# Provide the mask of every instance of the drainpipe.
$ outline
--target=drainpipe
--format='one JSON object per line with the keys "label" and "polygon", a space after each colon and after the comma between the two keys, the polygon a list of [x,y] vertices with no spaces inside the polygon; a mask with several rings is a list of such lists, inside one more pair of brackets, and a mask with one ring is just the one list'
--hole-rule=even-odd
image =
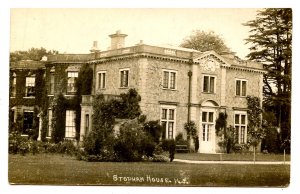
{"label": "drainpipe", "polygon": [[188,117],[187,122],[190,122],[190,114],[191,100],[191,83],[192,85],[191,80],[192,76],[192,72],[193,71],[189,70],[188,75],[189,79],[188,94]]}

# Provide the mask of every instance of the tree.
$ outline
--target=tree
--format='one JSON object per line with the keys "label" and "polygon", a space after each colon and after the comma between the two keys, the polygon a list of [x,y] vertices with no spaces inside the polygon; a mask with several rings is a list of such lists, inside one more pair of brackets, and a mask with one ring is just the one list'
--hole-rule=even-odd
{"label": "tree", "polygon": [[206,32],[201,30],[195,30],[197,31],[193,31],[193,32],[190,36],[186,37],[180,45],[182,47],[194,49],[203,52],[211,50],[213,50],[218,53],[225,52],[230,52],[230,50],[226,45],[221,37],[213,32],[213,31]]}
{"label": "tree", "polygon": [[32,60],[39,61],[41,60],[43,56],[55,54],[58,54],[58,51],[54,50],[49,50],[48,52],[45,48],[41,47],[42,48],[32,48],[27,51],[15,51],[10,53],[10,62],[14,62],[22,60]]}
{"label": "tree", "polygon": [[264,94],[264,109],[267,111],[271,111],[275,113],[278,127],[281,129],[281,135],[282,139],[290,139],[290,129],[291,125],[290,121],[291,113],[291,77],[292,55],[292,8],[284,9],[270,8],[258,12],[255,20],[251,20],[243,25],[249,26],[251,35],[246,39],[246,43],[251,44],[250,50],[251,50],[247,57],[251,60],[255,60],[264,64],[264,67],[267,71],[263,78],[264,84],[263,92]]}

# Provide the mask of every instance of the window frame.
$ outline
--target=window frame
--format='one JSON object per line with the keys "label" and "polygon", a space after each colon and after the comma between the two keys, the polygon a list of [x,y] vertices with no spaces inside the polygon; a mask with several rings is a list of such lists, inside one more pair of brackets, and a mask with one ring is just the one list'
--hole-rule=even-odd
{"label": "window frame", "polygon": [[[53,113],[52,109],[48,109],[48,127],[46,135],[46,137],[51,137],[53,129],[52,128],[52,123]],[[51,116],[50,118],[50,114],[51,112]]]}
{"label": "window frame", "polygon": [[[247,142],[247,130],[248,121],[247,112],[245,111],[235,111],[234,114],[234,123],[235,135],[235,139],[237,139],[237,143],[240,144],[246,144]],[[242,115],[245,116],[245,122],[243,125],[242,120]],[[236,123],[236,115],[238,115],[238,119],[239,119],[238,123]],[[245,127],[243,128],[244,130],[242,134],[242,127]],[[242,136],[243,134],[243,138]]]}
{"label": "window frame", "polygon": [[[215,124],[215,112],[214,110],[204,109],[206,110],[202,110],[201,115],[201,124],[202,128],[201,139],[202,142],[212,142],[213,138],[212,140],[213,136],[212,131]],[[203,114],[206,113],[205,120],[202,119],[204,119]],[[210,116],[212,113],[212,121],[210,121]]]}
{"label": "window frame", "polygon": [[[77,71],[67,71],[67,89],[66,87],[67,91],[67,94],[70,95],[75,95],[77,90],[75,85],[76,81],[76,79],[78,79],[79,72]],[[69,78],[73,78],[73,76],[69,77],[69,73],[73,73],[78,75],[76,76],[74,76],[74,83],[70,83],[69,80],[72,80]],[[74,84],[74,91],[69,91],[69,84]]]}
{"label": "window frame", "polygon": [[[96,86],[97,90],[101,90],[106,89],[107,83],[107,71],[103,70],[99,71],[98,70],[97,75]],[[104,85],[103,82],[103,74],[105,75],[104,78]],[[100,83],[101,80],[101,85]],[[101,74],[101,78],[100,76]]]}
{"label": "window frame", "polygon": [[[175,139],[176,133],[176,106],[172,105],[161,105],[160,108],[160,123],[163,127],[163,124],[162,123],[166,122],[166,125],[162,132],[162,140],[165,136],[165,139]],[[170,112],[171,110],[173,112],[172,117],[173,115],[173,119],[170,119]],[[163,114],[164,110],[166,110],[165,114],[166,116],[167,117],[163,118]],[[170,126],[172,126],[172,132],[170,136],[170,133]],[[163,134],[164,133],[166,134]]]}
{"label": "window frame", "polygon": [[[123,69],[119,69],[119,88],[129,88],[130,83],[129,80],[130,82],[129,76],[130,78],[130,68],[121,68]],[[124,71],[128,71],[127,78],[127,84],[125,87],[123,84],[122,76],[122,72],[126,72]]]}
{"label": "window frame", "polygon": [[[238,97],[246,97],[247,95],[248,80],[244,79],[242,79],[236,78],[235,81],[235,96]],[[237,88],[237,82],[240,81],[239,92],[239,94],[237,94],[237,90],[238,86]],[[245,84],[245,93],[243,96],[243,81]]]}
{"label": "window frame", "polygon": [[[76,112],[73,110],[66,110],[66,111],[65,115],[66,113],[65,126],[65,138],[75,138],[76,136],[76,123],[75,125]],[[71,116],[72,114],[73,118],[68,118],[68,116]],[[68,114],[69,113],[71,114]],[[72,125],[69,125],[70,124]]]}
{"label": "window frame", "polygon": [[[202,93],[209,94],[215,94],[216,92],[216,84],[217,78],[216,80],[216,75],[203,74],[202,77]],[[205,77],[208,77],[208,83],[207,88],[208,86],[208,91],[204,91],[205,87]],[[213,91],[211,91],[211,78],[214,78]]]}
{"label": "window frame", "polygon": [[[23,97],[28,98],[35,98],[35,89],[36,85],[35,81],[36,83],[36,79],[35,75],[30,75],[32,76],[26,76],[25,79],[25,96]],[[29,92],[29,90],[28,92],[29,88],[33,88],[33,90],[32,95],[28,96]],[[28,83],[27,79],[29,80],[30,78],[34,80],[33,82]],[[28,84],[33,84],[33,86],[31,85]]]}
{"label": "window frame", "polygon": [[15,72],[12,77],[11,86],[11,96],[9,97],[14,97],[12,98],[16,97],[16,92],[17,88],[16,85],[17,87],[16,81],[17,83],[17,75],[16,77]]}
{"label": "window frame", "polygon": [[[176,70],[166,69],[162,69],[162,79],[161,81],[162,89],[167,90],[177,90],[177,81],[178,79],[177,80],[178,75],[177,77],[178,71]],[[174,87],[175,88],[171,87],[172,74],[176,75],[173,77],[175,78],[173,84],[174,82]],[[168,73],[168,77],[169,78],[165,79],[165,73],[166,72]],[[165,88],[165,81],[166,79],[167,80],[167,85]]]}

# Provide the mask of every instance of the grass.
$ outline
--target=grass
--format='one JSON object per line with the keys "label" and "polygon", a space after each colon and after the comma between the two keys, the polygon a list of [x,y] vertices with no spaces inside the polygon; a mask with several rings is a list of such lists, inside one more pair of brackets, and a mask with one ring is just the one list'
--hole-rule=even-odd
{"label": "grass", "polygon": [[[190,153],[176,153],[175,156],[176,159],[192,160],[209,161],[221,161],[219,160],[228,161],[253,161],[253,154],[247,153],[243,154],[239,153],[235,154],[236,153],[230,154],[210,154]],[[285,157],[281,154],[265,154],[260,153],[256,154],[256,161],[283,161]],[[290,161],[290,155],[286,155],[285,161]]]}
{"label": "grass", "polygon": [[37,155],[28,155],[24,156],[18,155],[9,155],[9,182],[13,184],[67,185],[116,185],[159,186],[221,186],[244,187],[258,186],[262,187],[266,186],[279,187],[283,187],[288,186],[290,175],[290,165],[244,165],[222,164],[203,164],[167,163],[153,163],[147,162],[133,163],[91,162],[79,161],[73,158],[59,155],[43,154]]}

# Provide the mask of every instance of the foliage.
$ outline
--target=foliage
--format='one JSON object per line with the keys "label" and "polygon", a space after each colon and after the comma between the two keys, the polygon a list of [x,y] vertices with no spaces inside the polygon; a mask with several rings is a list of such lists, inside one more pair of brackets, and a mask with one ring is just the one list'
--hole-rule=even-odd
{"label": "foliage", "polygon": [[113,111],[119,113],[115,116],[118,118],[124,118],[133,119],[137,117],[141,114],[141,110],[139,104],[139,103],[141,100],[141,98],[137,91],[134,89],[128,89],[130,90],[126,93],[124,93],[120,94],[121,100],[120,104],[115,104],[119,106],[116,106],[115,109],[117,111]]}
{"label": "foliage", "polygon": [[22,136],[20,132],[16,131],[15,131],[9,134],[9,153],[12,154],[17,154],[26,155],[27,153],[31,153],[34,155],[39,152],[39,149],[37,141],[30,139],[26,136]]}
{"label": "foliage", "polygon": [[195,152],[198,152],[199,146],[199,138],[197,135],[194,140],[195,144]]}
{"label": "foliage", "polygon": [[154,155],[152,158],[152,162],[168,162],[169,160],[169,158],[167,156],[163,155]]}
{"label": "foliage", "polygon": [[223,132],[226,137],[227,118],[227,113],[220,112],[218,118],[216,120],[215,130],[216,128],[216,134],[218,134],[223,131]]}
{"label": "foliage", "polygon": [[280,143],[279,134],[276,127],[267,127],[265,132],[266,134],[266,135],[262,141],[262,146],[261,144],[262,150],[267,150],[268,153],[279,153],[280,149]]}
{"label": "foliage", "polygon": [[257,97],[252,96],[248,96],[246,97],[247,101],[248,109],[247,113],[248,117],[248,128],[247,133],[248,131],[247,144],[255,147],[254,148],[255,150],[257,146],[264,137],[265,136],[265,132],[263,128],[261,128],[261,123],[262,125],[261,119],[261,115],[262,111],[260,107],[260,99]]}
{"label": "foliage", "polygon": [[195,146],[197,139],[198,135],[197,137],[197,129],[196,125],[194,121],[190,121],[184,124],[184,129],[185,129],[187,133],[187,136],[188,142],[190,138],[192,138]]}
{"label": "foliage", "polygon": [[47,51],[46,49],[41,47],[42,48],[32,48],[27,51],[15,51],[10,53],[10,62],[14,62],[24,60],[29,60],[40,61],[44,55],[45,56],[54,54],[58,54],[58,51],[52,50]]}
{"label": "foliage", "polygon": [[281,139],[290,139],[291,121],[291,80],[292,58],[292,8],[269,8],[258,12],[256,19],[248,22],[244,25],[249,26],[251,35],[245,41],[251,45],[250,49],[251,51],[248,55],[249,59],[258,61],[262,63],[267,72],[264,76],[264,86],[263,90],[264,96],[264,107],[266,111],[274,112],[276,116],[276,120],[277,126],[279,126],[281,130]]}
{"label": "foliage", "polygon": [[52,125],[52,129],[51,138],[54,143],[57,143],[63,140],[65,136],[65,114],[66,110],[65,109],[66,105],[66,101],[63,95],[61,94],[60,94],[52,101],[54,101],[52,109],[53,110]]}
{"label": "foliage", "polygon": [[176,145],[188,145],[188,141],[183,138],[183,133],[178,133],[175,138]]}
{"label": "foliage", "polygon": [[143,155],[150,156],[152,156],[156,145],[149,140],[149,136],[143,130],[141,125],[134,121],[130,122],[124,123],[120,128],[120,133],[118,134],[114,148],[117,158],[120,161],[141,161]]}
{"label": "foliage", "polygon": [[162,131],[162,129],[161,125],[160,125],[158,120],[156,121],[149,121],[145,123],[144,124],[143,128],[146,133],[149,134],[150,138],[151,136],[153,140],[157,143],[159,143]]}
{"label": "foliage", "polygon": [[81,111],[81,103],[82,95],[90,95],[92,90],[93,71],[92,68],[90,68],[88,64],[86,64],[82,66],[79,72],[78,77],[75,82],[76,91],[76,95],[73,97],[72,102],[72,109],[74,109],[76,113],[75,118],[76,137],[75,137],[78,142],[80,138],[80,131]]}
{"label": "foliage", "polygon": [[224,41],[219,35],[215,34],[215,32],[211,31],[207,32],[200,30],[195,30],[197,31],[193,31],[193,32],[190,36],[186,37],[180,45],[182,47],[189,48],[201,51],[202,52],[213,50],[218,53],[225,52],[229,52],[230,50],[226,45]]}
{"label": "foliage", "polygon": [[232,150],[235,143],[234,141],[235,133],[235,129],[234,127],[230,125],[230,126],[226,128],[226,137],[224,134],[224,139],[223,137],[222,141],[218,142],[218,145],[223,148],[225,152],[229,154]]}
{"label": "foliage", "polygon": [[176,149],[176,143],[174,139],[165,139],[164,141],[163,139],[161,146],[164,151],[168,151],[169,153],[170,162],[172,162],[174,158]]}

